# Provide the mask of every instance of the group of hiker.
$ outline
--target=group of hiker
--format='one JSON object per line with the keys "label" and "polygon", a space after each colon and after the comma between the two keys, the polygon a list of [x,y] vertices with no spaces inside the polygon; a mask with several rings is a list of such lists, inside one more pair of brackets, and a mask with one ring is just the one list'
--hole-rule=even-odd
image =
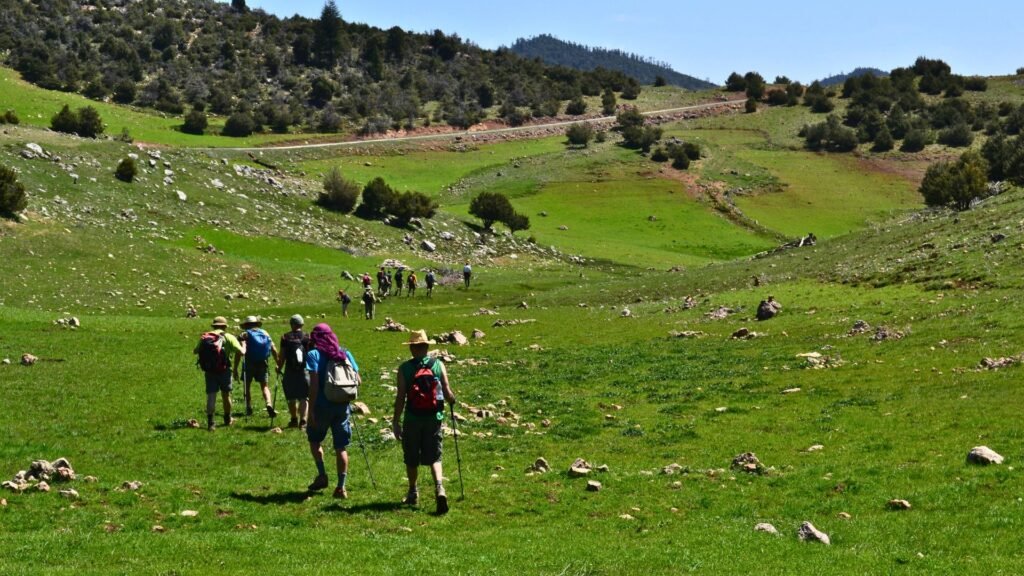
{"label": "group of hiker", "polygon": [[[331,484],[325,467],[323,444],[330,430],[337,466],[337,481],[333,494],[335,498],[347,498],[348,446],[353,435],[351,402],[356,399],[361,379],[358,363],[350,351],[340,345],[337,336],[327,323],[319,323],[308,335],[303,331],[304,319],[296,313],[289,321],[291,330],[281,336],[280,347],[276,346],[257,316],[248,316],[241,323],[242,332],[236,336],[228,332],[228,322],[222,315],[215,318],[193,351],[205,376],[207,427],[210,432],[217,430],[214,420],[217,392],[222,396],[224,426],[232,426],[232,382],[242,381],[245,391],[245,415],[252,415],[250,387],[253,380],[259,381],[268,416],[273,419],[277,416],[269,386],[270,358],[274,359],[276,372],[284,391],[291,417],[288,427],[304,429],[317,472],[308,490],[321,491]],[[422,330],[412,332],[407,343],[411,357],[399,366],[391,432],[402,444],[409,488],[402,502],[414,506],[420,502],[417,484],[419,466],[429,466],[434,483],[436,512],[442,515],[448,511],[448,501],[442,481],[442,427],[446,402],[453,407],[455,399],[444,364],[429,354],[429,345],[436,343]]]}
{"label": "group of hiker", "polygon": [[[407,297],[414,297],[419,286],[419,279],[415,270],[399,266],[393,270],[382,265],[376,273],[376,291],[373,286],[374,279],[366,272],[359,276],[359,280],[362,287],[361,301],[364,307],[364,318],[368,320],[374,319],[377,303],[390,296],[401,296],[404,287]],[[432,297],[434,289],[437,284],[437,278],[434,269],[428,269],[424,278],[424,282],[427,297]],[[348,319],[348,308],[353,299],[345,289],[339,289],[337,299],[341,304],[343,317]],[[472,267],[467,261],[463,268],[463,279],[465,288],[469,289],[472,275]]]}

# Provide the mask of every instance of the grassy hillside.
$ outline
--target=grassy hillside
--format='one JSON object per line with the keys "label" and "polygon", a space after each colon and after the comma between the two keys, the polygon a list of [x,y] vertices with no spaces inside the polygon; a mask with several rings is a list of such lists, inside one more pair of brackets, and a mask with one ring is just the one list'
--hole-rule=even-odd
{"label": "grassy hillside", "polygon": [[[148,153],[120,143],[74,139],[22,126],[0,136],[0,163],[15,167],[30,193],[29,222],[0,225],[0,349],[3,410],[0,474],[5,480],[38,458],[68,457],[84,480],[75,480],[78,500],[36,491],[0,494],[0,573],[322,573],[344,562],[369,575],[404,572],[585,574],[772,573],[1020,573],[1020,500],[1019,367],[977,370],[980,359],[1021,354],[1024,194],[1014,189],[962,214],[921,211],[908,179],[868,171],[869,163],[790,150],[773,131],[800,119],[802,107],[668,127],[667,135],[700,142],[706,156],[682,174],[609,142],[586,150],[564,150],[558,139],[456,147],[376,146],[371,149],[265,152],[262,159],[284,170],[263,172],[245,154],[166,149],[150,168]],[[188,418],[203,419],[202,379],[190,351],[212,316],[261,314],[275,338],[295,312],[333,325],[362,366],[370,417],[354,421],[378,486],[373,489],[359,447],[352,446],[348,501],[304,492],[314,473],[304,436],[292,429],[275,435],[263,415],[211,433],[186,427]],[[486,338],[450,348],[449,372],[460,401],[464,501],[451,437],[444,444],[451,514],[435,518],[428,490],[419,509],[400,507],[405,476],[397,443],[383,439],[404,335],[375,331],[384,315],[429,332],[484,330]],[[437,197],[443,210],[419,233],[312,208],[321,172],[334,164],[360,183],[378,174],[401,189],[418,189]],[[369,272],[386,257],[447,271],[471,259],[477,276],[470,291],[456,283],[439,288],[433,298],[391,298],[380,305],[378,320],[342,319],[334,297],[342,271]],[[529,232],[477,246],[465,207],[479,190],[505,191],[534,224]],[[751,260],[783,236],[812,231],[824,240],[816,246]],[[736,205],[763,226],[757,230],[716,210],[710,191],[738,189]],[[597,493],[566,473],[576,457],[607,468]],[[966,451],[984,443],[1007,457],[1005,465],[982,468],[965,465]],[[113,180],[117,160],[138,153],[145,170],[132,186]],[[831,547],[797,541],[796,528],[807,520],[831,535]],[[771,294],[784,306],[777,319],[755,321],[757,303]],[[733,457],[755,451],[765,474],[729,469]],[[37,142],[58,160],[21,158],[26,142]],[[525,470],[542,456],[554,471],[530,475]],[[729,338],[741,326],[760,334],[749,341]],[[757,522],[774,523],[781,536],[753,531]],[[73,314],[83,323],[75,330],[53,322]],[[888,510],[892,498],[908,499],[912,510]],[[487,408],[504,419],[474,417],[470,408]],[[126,479],[144,482],[138,493],[118,489]],[[421,239],[438,240],[438,253],[418,249]],[[41,358],[33,367],[17,365],[23,352]],[[735,312],[720,321],[706,315],[722,306]],[[858,319],[873,327],[862,335],[849,333]],[[536,320],[499,329],[494,320]],[[201,318],[183,318],[190,301]],[[826,357],[818,369],[803,354]],[[498,316],[476,316],[481,307],[496,309]]]}

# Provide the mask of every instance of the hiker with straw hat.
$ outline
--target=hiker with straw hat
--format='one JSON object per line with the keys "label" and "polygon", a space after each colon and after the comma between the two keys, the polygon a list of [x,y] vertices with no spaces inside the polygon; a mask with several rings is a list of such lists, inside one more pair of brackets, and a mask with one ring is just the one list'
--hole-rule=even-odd
{"label": "hiker with straw hat", "polygon": [[409,341],[402,344],[409,346],[412,358],[399,365],[393,417],[393,431],[396,438],[402,442],[404,460],[407,472],[408,492],[402,503],[413,505],[418,505],[417,477],[419,465],[429,466],[434,482],[437,514],[445,514],[448,510],[448,501],[442,482],[442,425],[444,418],[444,401],[454,404],[455,400],[444,364],[428,354],[429,348],[436,341],[428,339],[425,330],[411,332]]}
{"label": "hiker with straw hat", "polygon": [[[245,392],[246,416],[252,415],[251,384],[253,380],[259,381],[268,416],[272,419],[276,417],[276,411],[273,405],[269,385],[269,378],[268,359],[272,356],[275,362],[279,362],[279,355],[273,340],[267,332],[262,329],[262,322],[257,316],[249,315],[240,323],[243,331],[238,338],[245,346],[243,383]],[[234,370],[237,375],[242,356],[236,355],[234,365]]]}
{"label": "hiker with straw hat", "polygon": [[204,372],[206,396],[207,396],[206,409],[208,428],[211,432],[215,430],[214,417],[217,392],[221,392],[223,407],[223,421],[225,426],[231,426],[232,402],[231,398],[232,386],[231,356],[239,357],[245,354],[246,348],[233,335],[226,332],[228,322],[222,315],[214,318],[211,324],[211,330],[203,334],[199,342],[193,351],[197,356],[197,363]]}

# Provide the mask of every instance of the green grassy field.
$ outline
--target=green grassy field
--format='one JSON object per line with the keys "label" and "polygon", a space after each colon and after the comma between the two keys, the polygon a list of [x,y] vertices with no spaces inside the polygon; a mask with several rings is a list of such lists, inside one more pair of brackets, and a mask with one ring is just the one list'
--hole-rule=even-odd
{"label": "green grassy field", "polygon": [[[165,150],[175,183],[162,185],[162,164],[128,186],[113,181],[113,165],[133,149],[117,143],[81,141],[23,127],[0,136],[0,163],[16,167],[30,194],[29,222],[0,224],[0,359],[1,400],[0,480],[38,460],[68,457],[79,472],[77,501],[38,491],[0,493],[0,574],[322,574],[348,563],[363,573],[544,574],[812,573],[1013,574],[1022,572],[1022,500],[1019,366],[979,371],[980,359],[1021,354],[1024,194],[1015,189],[962,214],[918,212],[911,186],[850,159],[812,155],[774,144],[764,127],[789,124],[800,111],[773,110],[716,124],[703,121],[670,126],[666,134],[699,141],[707,154],[681,176],[611,142],[582,151],[565,151],[559,139],[470,147],[464,152],[388,147],[370,151],[266,153],[264,158],[282,165],[281,188],[234,170],[244,155]],[[305,492],[315,472],[303,434],[291,429],[275,435],[264,415],[213,432],[186,427],[187,419],[203,420],[202,376],[190,351],[212,316],[260,314],[275,338],[295,312],[331,324],[362,365],[370,417],[354,420],[378,486],[373,488],[359,446],[352,446],[348,501]],[[391,413],[393,370],[405,355],[404,335],[375,330],[385,316],[430,333],[483,330],[487,336],[464,347],[447,346],[452,383],[460,400],[463,501],[452,438],[444,442],[450,514],[436,518],[425,482],[422,507],[401,507],[405,481],[400,448],[380,435]],[[397,186],[436,194],[443,210],[421,233],[324,212],[310,205],[322,169],[337,164],[358,181],[379,175]],[[447,271],[471,259],[477,278],[469,291],[457,283],[440,287],[432,298],[388,298],[372,322],[361,319],[356,304],[344,320],[334,299],[342,271],[369,272],[387,256]],[[530,231],[480,247],[445,244],[433,255],[415,247],[445,229],[470,239],[468,199],[479,190],[505,191],[534,224]],[[751,260],[774,243],[720,216],[701,195],[699,185],[751,189],[737,204],[770,230],[794,235],[815,231],[819,245]],[[38,142],[81,175],[77,185],[54,162],[19,157],[28,141]],[[566,472],[576,457],[609,469],[591,474],[603,487],[594,493]],[[968,449],[987,444],[1007,458],[1005,465],[982,468],[965,464]],[[795,529],[809,520],[833,539],[830,547],[798,541]],[[751,474],[729,468],[733,457],[755,451],[767,473]],[[882,341],[849,332],[858,319],[904,337]],[[771,293],[784,307],[777,319],[755,321],[757,303]],[[587,263],[532,249],[526,235]],[[525,471],[540,456],[551,462],[552,472],[529,475]],[[813,352],[830,359],[820,370],[799,355]],[[473,417],[468,406],[488,409],[506,419]],[[729,338],[741,326],[760,334],[749,341]],[[83,322],[77,330],[53,323],[72,314]],[[774,523],[780,536],[753,531],[757,522]],[[735,314],[713,321],[706,314],[724,305]],[[892,498],[910,500],[912,510],[888,510]],[[138,493],[118,489],[127,479],[144,482]],[[24,352],[40,357],[33,367],[17,365]],[[494,328],[495,319],[535,322]],[[476,316],[481,306],[497,310],[498,316]],[[183,318],[190,301],[201,318]]]}

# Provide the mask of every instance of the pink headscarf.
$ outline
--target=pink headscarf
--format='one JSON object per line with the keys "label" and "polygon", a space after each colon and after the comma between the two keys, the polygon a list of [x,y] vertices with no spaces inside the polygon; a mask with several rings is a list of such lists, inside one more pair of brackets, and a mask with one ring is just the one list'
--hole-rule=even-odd
{"label": "pink headscarf", "polygon": [[336,361],[342,361],[344,357],[344,353],[342,352],[337,338],[328,324],[324,323],[320,323],[314,327],[310,335],[310,343],[311,347],[319,351],[328,359]]}

